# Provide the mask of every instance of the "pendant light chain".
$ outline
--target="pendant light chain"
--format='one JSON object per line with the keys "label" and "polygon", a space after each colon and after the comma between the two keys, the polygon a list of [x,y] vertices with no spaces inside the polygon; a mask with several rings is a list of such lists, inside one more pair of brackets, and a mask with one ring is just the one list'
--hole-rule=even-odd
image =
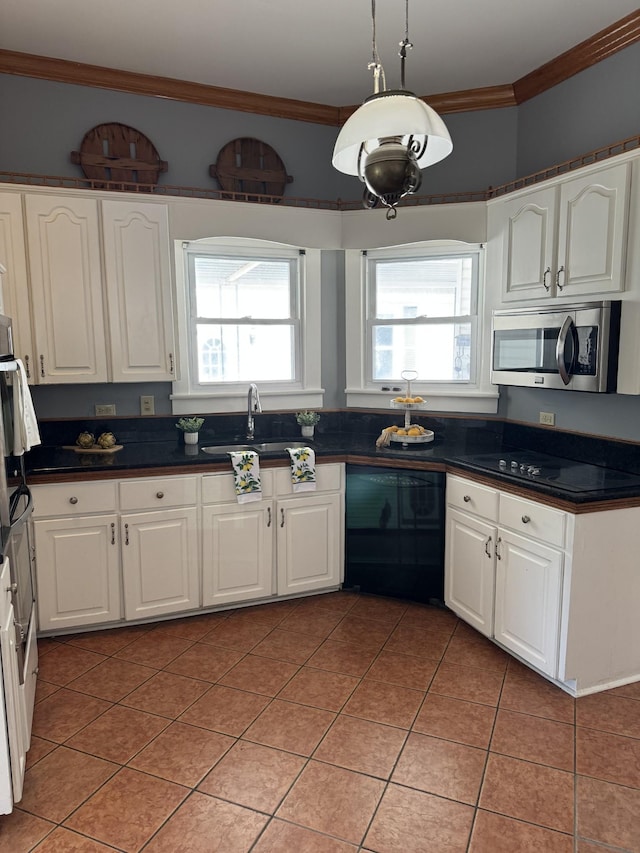
{"label": "pendant light chain", "polygon": [[405,0],[405,35],[404,39],[400,44],[400,49],[399,54],[401,58],[401,89],[406,90],[405,79],[405,62],[407,54],[407,50],[413,49],[413,45],[409,39],[409,0]]}
{"label": "pendant light chain", "polygon": [[376,24],[376,0],[371,0],[372,30],[372,60],[368,65],[368,69],[373,69],[374,79],[374,93],[377,94],[381,91],[386,91],[386,81],[384,69],[380,60],[377,47]]}

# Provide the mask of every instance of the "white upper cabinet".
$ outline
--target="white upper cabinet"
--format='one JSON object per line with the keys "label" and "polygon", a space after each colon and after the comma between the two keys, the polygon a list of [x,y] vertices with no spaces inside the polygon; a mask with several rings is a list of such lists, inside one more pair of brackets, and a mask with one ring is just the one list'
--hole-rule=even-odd
{"label": "white upper cabinet", "polygon": [[102,204],[106,294],[108,307],[112,376],[114,382],[140,381],[145,380],[170,381],[174,379],[174,352],[167,206],[151,203],[104,200]]}
{"label": "white upper cabinet", "polygon": [[500,257],[503,301],[582,298],[619,292],[624,289],[624,268],[629,206],[630,162],[623,163],[599,170],[492,204],[489,211],[489,239],[501,241],[501,252],[493,256]]}
{"label": "white upper cabinet", "polygon": [[2,277],[2,313],[12,318],[12,325],[15,355],[23,361],[28,380],[32,383],[34,376],[34,355],[31,325],[31,316],[24,233],[22,205],[22,196],[18,193],[1,193],[0,198],[0,264],[7,270]]}
{"label": "white upper cabinet", "polygon": [[41,383],[106,382],[108,378],[102,293],[101,258],[98,219],[98,202],[94,198],[60,197],[34,194],[26,196],[26,218],[33,317],[38,379]]}

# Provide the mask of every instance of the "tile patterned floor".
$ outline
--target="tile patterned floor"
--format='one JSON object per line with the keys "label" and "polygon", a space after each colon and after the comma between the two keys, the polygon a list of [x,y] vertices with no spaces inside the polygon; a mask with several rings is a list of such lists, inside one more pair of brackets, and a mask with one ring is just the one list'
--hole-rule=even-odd
{"label": "tile patterned floor", "polygon": [[23,800],[11,816],[0,816],[1,853],[218,853],[622,853],[640,853],[640,683],[575,700],[513,660],[446,610],[343,592],[148,625],[42,640],[38,694]]}

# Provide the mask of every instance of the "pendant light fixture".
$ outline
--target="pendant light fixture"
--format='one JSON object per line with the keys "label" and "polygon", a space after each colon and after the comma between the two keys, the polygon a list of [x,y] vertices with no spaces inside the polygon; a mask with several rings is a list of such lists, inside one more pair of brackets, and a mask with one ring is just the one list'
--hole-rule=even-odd
{"label": "pendant light fixture", "polygon": [[413,46],[408,37],[408,0],[405,0],[405,38],[400,42],[401,74],[400,89],[388,91],[383,67],[378,56],[376,34],[376,0],[371,0],[372,20],[372,59],[368,67],[373,70],[374,92],[349,118],[341,129],[335,144],[332,162],[336,169],[346,174],[358,176],[366,185],[363,197],[363,207],[372,209],[380,202],[388,208],[386,218],[393,219],[397,216],[396,206],[401,198],[418,190],[422,179],[421,170],[447,157],[454,148],[445,123],[435,111],[413,93],[405,89],[405,64],[407,53]]}

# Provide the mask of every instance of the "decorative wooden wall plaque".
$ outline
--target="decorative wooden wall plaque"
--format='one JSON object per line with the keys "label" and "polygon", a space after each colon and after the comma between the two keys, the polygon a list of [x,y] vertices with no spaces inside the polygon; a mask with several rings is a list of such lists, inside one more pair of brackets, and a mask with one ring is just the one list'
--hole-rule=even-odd
{"label": "decorative wooden wall plaque", "polygon": [[209,172],[218,182],[222,190],[237,193],[270,196],[276,201],[282,198],[286,184],[293,182],[293,177],[287,175],[283,161],[272,147],[265,143],[253,138],[238,138],[229,142],[220,150],[216,163],[210,166]]}
{"label": "decorative wooden wall plaque", "polygon": [[167,172],[168,166],[166,161],[161,160],[157,151],[149,139],[143,134],[135,129],[119,123],[104,123],[93,128],[84,135],[79,151],[71,151],[71,162],[80,165],[86,177],[93,180],[121,182],[156,186],[160,172]]}

